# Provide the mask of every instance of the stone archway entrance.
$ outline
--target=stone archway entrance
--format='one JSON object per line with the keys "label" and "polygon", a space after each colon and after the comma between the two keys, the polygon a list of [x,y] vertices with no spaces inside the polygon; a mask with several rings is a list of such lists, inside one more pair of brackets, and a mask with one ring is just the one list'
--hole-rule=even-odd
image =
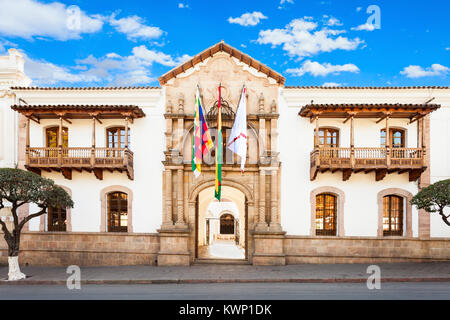
{"label": "stone archway entrance", "polygon": [[244,193],[238,189],[227,186],[222,187],[222,199],[219,203],[214,197],[214,187],[208,187],[204,189],[197,195],[195,203],[195,260],[217,260],[222,259],[243,260],[247,260],[248,254],[247,246],[248,240],[248,212],[247,199]]}
{"label": "stone archway entrance", "polygon": [[[254,68],[256,61],[238,60],[227,50],[240,51],[223,43],[218,43],[213,51],[206,51],[200,55],[178,73],[169,73],[162,77],[165,90],[165,140],[163,184],[163,207],[161,228],[158,232],[160,239],[160,250],[158,254],[158,265],[189,265],[196,261],[198,254],[199,229],[211,228],[211,222],[202,221],[198,227],[198,196],[204,189],[214,186],[215,170],[213,150],[203,157],[200,177],[195,178],[192,172],[193,131],[195,108],[195,99],[198,89],[210,131],[213,138],[217,121],[218,103],[218,85],[221,85],[221,105],[223,141],[227,141],[226,128],[232,128],[240,99],[243,82],[246,86],[247,116],[247,156],[244,173],[242,173],[236,156],[224,146],[222,170],[222,187],[227,186],[238,190],[244,194],[246,217],[245,222],[235,217],[235,229],[242,229],[244,223],[246,230],[245,235],[235,234],[235,241],[240,243],[245,240],[246,261],[255,264],[284,264],[283,242],[284,234],[281,227],[280,210],[280,165],[277,146],[278,102],[279,89],[285,79],[281,77],[273,77],[277,74],[272,70],[266,74]],[[203,232],[204,238],[211,237],[210,233]],[[209,56],[205,61],[202,57],[206,52]],[[186,72],[195,65],[195,69]],[[245,55],[239,53],[239,58]]]}

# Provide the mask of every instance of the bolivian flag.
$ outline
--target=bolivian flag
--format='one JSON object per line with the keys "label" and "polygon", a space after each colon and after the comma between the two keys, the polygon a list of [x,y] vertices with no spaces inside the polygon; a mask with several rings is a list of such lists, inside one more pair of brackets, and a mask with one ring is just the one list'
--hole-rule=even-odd
{"label": "bolivian flag", "polygon": [[215,160],[216,166],[215,189],[215,196],[220,202],[221,196],[221,181],[222,177],[221,173],[222,161],[222,150],[223,144],[222,139],[222,126],[221,103],[221,85],[219,85],[219,96],[218,100],[217,121],[217,130],[216,145]]}
{"label": "bolivian flag", "polygon": [[200,99],[199,89],[197,85],[195,101],[195,114],[194,118],[193,139],[192,166],[192,170],[196,178],[200,175],[201,169],[202,155],[206,155],[213,147],[213,143],[211,139],[207,124],[204,117],[203,110]]}

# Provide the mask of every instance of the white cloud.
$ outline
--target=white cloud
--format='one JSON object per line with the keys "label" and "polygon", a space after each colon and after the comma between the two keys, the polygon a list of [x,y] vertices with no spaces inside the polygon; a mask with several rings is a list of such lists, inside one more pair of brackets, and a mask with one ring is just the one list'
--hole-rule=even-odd
{"label": "white cloud", "polygon": [[301,76],[305,74],[305,73],[309,73],[315,77],[320,76],[325,76],[329,74],[334,74],[336,75],[342,72],[358,73],[359,69],[356,65],[352,64],[337,65],[333,65],[329,63],[325,63],[321,64],[317,62],[313,62],[307,59],[300,68],[290,69],[286,70],[287,73],[291,73],[295,76]]}
{"label": "white cloud", "polygon": [[314,55],[323,52],[329,52],[340,49],[343,50],[355,50],[363,41],[358,38],[351,39],[341,36],[335,37],[337,34],[345,32],[341,30],[331,30],[326,28],[318,29],[318,24],[312,21],[308,21],[303,18],[293,20],[282,29],[261,30],[256,43],[263,44],[270,44],[274,46],[282,45],[284,50],[291,56],[295,56],[301,58]]}
{"label": "white cloud", "polygon": [[250,13],[245,13],[243,14],[239,17],[235,18],[229,17],[227,21],[230,23],[233,23],[238,24],[242,26],[254,26],[258,24],[262,19],[267,19],[266,15],[265,17],[261,12],[254,11],[256,12]]}
{"label": "white cloud", "polygon": [[338,87],[342,85],[340,83],[330,82],[326,82],[322,84],[322,87]]}
{"label": "white cloud", "polygon": [[187,4],[182,3],[178,3],[178,8],[182,8],[180,9],[185,8],[189,8],[189,5]]}
{"label": "white cloud", "polygon": [[152,39],[159,38],[164,32],[158,27],[144,25],[145,20],[140,17],[135,15],[131,16],[125,18],[117,19],[114,13],[109,19],[110,24],[119,32],[126,34],[128,39],[135,41],[138,39]]}
{"label": "white cloud", "polygon": [[[0,39],[0,53],[6,52],[6,50],[10,48],[13,47],[17,47],[17,44],[11,42],[5,39]],[[8,46],[9,48],[7,48]]]}
{"label": "white cloud", "polygon": [[352,27],[351,30],[360,31],[364,30],[365,31],[371,31],[375,30],[375,26],[374,25],[369,23],[364,23],[366,24],[362,24],[356,27]]}
{"label": "white cloud", "polygon": [[358,12],[360,12],[362,9],[362,7],[357,7],[356,10]]}
{"label": "white cloud", "polygon": [[35,85],[52,85],[77,84],[81,85],[86,84],[93,83],[105,85],[139,85],[149,84],[157,79],[152,76],[151,69],[152,65],[156,63],[165,66],[173,67],[191,58],[190,56],[186,55],[175,57],[153,50],[149,50],[146,46],[142,45],[133,48],[131,54],[127,56],[122,56],[113,52],[107,54],[101,57],[97,57],[90,55],[83,59],[76,60],[74,66],[60,66],[44,60],[37,60],[30,58],[24,53],[25,65],[25,72],[33,81]]}
{"label": "white cloud", "polygon": [[191,58],[189,55],[183,55],[175,58],[162,52],[148,49],[145,45],[133,47],[130,56],[121,56],[115,53],[109,53],[103,57],[97,58],[91,55],[84,59],[76,61],[78,66],[87,66],[88,68],[83,74],[94,76],[115,85],[124,85],[147,84],[156,80],[151,74],[150,70],[152,65],[155,63],[166,66],[172,67],[180,64]]}
{"label": "white cloud", "polygon": [[96,82],[100,81],[100,78],[93,75],[80,73],[76,73],[72,72],[69,68],[56,65],[52,63],[48,62],[44,60],[35,60],[30,58],[24,53],[23,53],[25,64],[24,63],[25,72],[33,81],[33,85],[53,85],[59,82],[71,83],[88,82]]}
{"label": "white cloud", "polygon": [[172,67],[180,64],[192,58],[188,55],[184,55],[175,59],[174,59],[169,55],[159,52],[152,50],[147,49],[147,47],[143,45],[133,48],[132,52],[135,57],[141,59],[142,62],[147,65],[151,65],[155,62],[165,66],[170,66]]}
{"label": "white cloud", "polygon": [[448,48],[445,48],[446,51],[450,51],[450,47],[446,47]]}
{"label": "white cloud", "polygon": [[327,19],[324,23],[325,25],[330,26],[341,26],[344,24],[341,21],[334,17],[333,16],[329,17],[326,15],[324,15],[323,18]]}
{"label": "white cloud", "polygon": [[446,75],[450,70],[448,67],[438,64],[433,64],[429,67],[425,68],[425,69],[420,66],[416,65],[411,65],[405,68],[399,73],[409,78],[416,78],[430,76],[435,76]]}
{"label": "white cloud", "polygon": [[29,39],[36,37],[41,37],[50,38],[63,41],[71,39],[80,39],[82,33],[95,33],[102,29],[104,18],[98,15],[89,15],[80,10],[69,11],[73,8],[79,7],[67,7],[63,4],[58,2],[48,3],[42,3],[36,0],[0,0],[0,34],[11,37],[19,37]]}

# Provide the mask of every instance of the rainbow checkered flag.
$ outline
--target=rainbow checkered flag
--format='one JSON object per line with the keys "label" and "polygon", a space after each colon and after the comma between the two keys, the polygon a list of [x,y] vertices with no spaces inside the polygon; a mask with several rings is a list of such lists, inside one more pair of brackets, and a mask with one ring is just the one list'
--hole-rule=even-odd
{"label": "rainbow checkered flag", "polygon": [[202,155],[206,155],[213,147],[213,143],[209,132],[207,124],[205,120],[203,110],[200,99],[199,87],[197,86],[195,101],[195,110],[193,134],[193,141],[192,164],[192,170],[196,179],[201,173]]}

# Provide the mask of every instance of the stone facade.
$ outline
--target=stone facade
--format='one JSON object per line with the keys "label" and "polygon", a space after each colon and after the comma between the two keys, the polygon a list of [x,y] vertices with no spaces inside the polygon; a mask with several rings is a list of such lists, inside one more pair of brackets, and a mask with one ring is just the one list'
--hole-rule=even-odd
{"label": "stone facade", "polygon": [[[155,265],[157,260],[157,255],[159,248],[159,238],[157,234],[109,233],[88,233],[72,232],[68,233],[56,232],[23,232],[21,239],[21,248],[19,256],[21,265],[50,266],[66,266],[70,265],[89,266],[124,265]],[[0,264],[7,264],[7,249],[5,241],[0,241]]]}
{"label": "stone facade", "polygon": [[284,248],[287,264],[314,263],[371,263],[394,262],[413,262],[436,261],[446,261],[450,260],[449,239],[443,239],[423,240],[408,238],[403,238],[399,237],[390,239],[382,238],[352,237],[308,237],[286,236],[284,243]]}
{"label": "stone facade", "polygon": [[[132,180],[124,173],[105,170],[100,179],[88,170],[75,170],[68,180],[57,170],[41,171],[42,176],[52,179],[70,193],[76,206],[67,211],[67,232],[46,232],[46,216],[30,221],[25,227],[22,238],[20,260],[22,264],[39,265],[130,265],[134,264],[189,265],[198,261],[199,233],[206,229],[198,224],[207,215],[199,213],[199,195],[214,186],[215,169],[213,153],[205,155],[200,177],[194,178],[191,166],[195,92],[198,86],[211,135],[215,138],[219,83],[222,89],[224,133],[231,128],[243,85],[247,88],[248,147],[245,172],[241,173],[237,157],[224,149],[224,162],[222,168],[222,185],[239,194],[240,223],[244,226],[245,261],[257,265],[280,265],[298,263],[389,262],[450,260],[450,232],[429,214],[408,204],[412,196],[430,183],[450,177],[450,148],[441,142],[450,140],[447,128],[450,124],[450,88],[366,88],[284,87],[284,78],[279,74],[222,41],[159,78],[161,87],[107,88],[29,88],[30,80],[24,75],[22,60],[17,51],[10,51],[10,59],[0,59],[0,126],[0,167],[26,168],[27,145],[38,148],[45,147],[45,128],[56,125],[56,119],[32,121],[10,109],[22,99],[29,105],[137,105],[147,115],[128,123],[134,160],[134,175]],[[434,97],[440,109],[414,122],[407,118],[389,118],[389,127],[405,129],[405,148],[425,150],[426,169],[418,180],[410,181],[406,172],[385,172],[385,178],[376,181],[376,173],[362,170],[346,175],[332,170],[322,172],[312,181],[310,177],[312,149],[316,147],[314,130],[318,127],[335,128],[339,133],[339,148],[380,148],[380,133],[388,122],[370,118],[323,118],[314,120],[299,116],[300,109],[309,104],[422,104]],[[94,119],[78,119],[64,124],[69,130],[69,147],[79,148],[90,147],[92,138],[97,136],[98,147],[105,147],[107,128],[125,125],[123,120],[103,119],[97,125]],[[329,192],[337,197],[337,236],[316,236],[316,195]],[[386,195],[398,195],[404,200],[404,229],[401,236],[383,237],[382,198]],[[122,192],[127,194],[127,233],[107,233],[108,192]],[[23,205],[18,214],[22,217],[36,210],[35,205]],[[6,263],[7,253],[4,241],[0,241],[0,263]],[[8,61],[8,72],[2,73],[2,64]],[[0,215],[9,220],[8,207]],[[213,200],[212,193],[205,201]],[[11,60],[18,65],[9,66]]]}

